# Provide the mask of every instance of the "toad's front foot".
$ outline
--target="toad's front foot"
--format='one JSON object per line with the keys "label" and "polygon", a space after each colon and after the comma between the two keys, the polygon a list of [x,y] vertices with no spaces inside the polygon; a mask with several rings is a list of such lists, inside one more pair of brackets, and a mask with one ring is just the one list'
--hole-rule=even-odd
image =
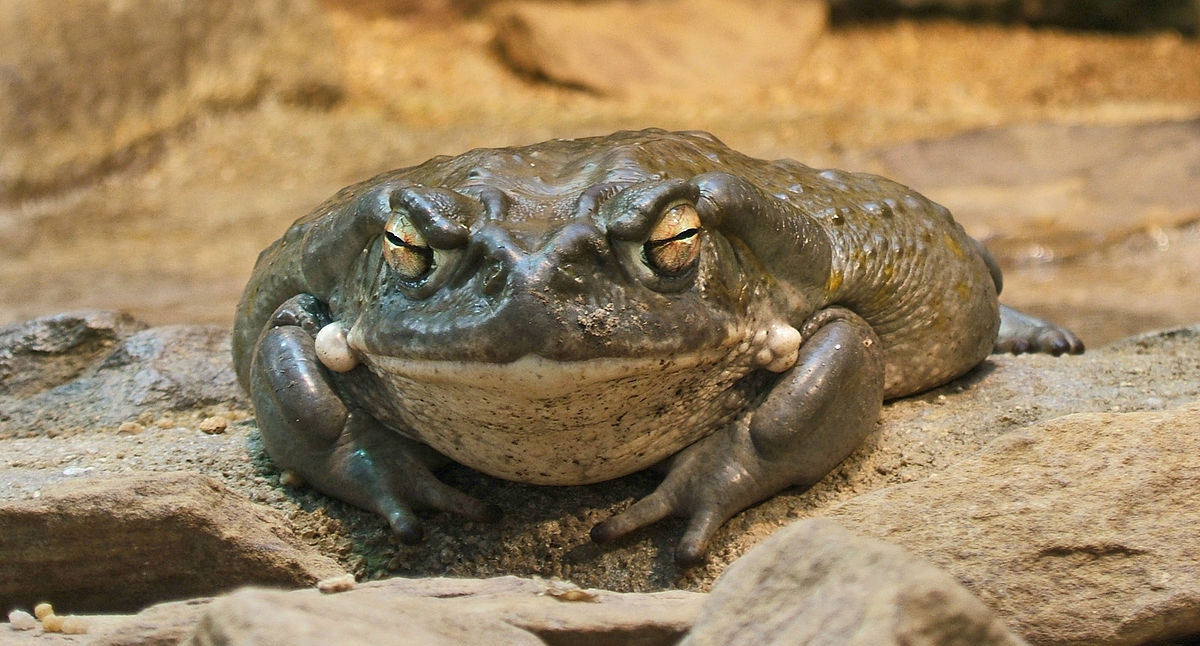
{"label": "toad's front foot", "polygon": [[795,365],[783,373],[759,406],[722,431],[697,442],[675,457],[662,484],[652,493],[593,529],[592,538],[600,542],[611,541],[670,516],[687,516],[689,525],[677,548],[675,561],[685,566],[702,562],[708,543],[718,528],[734,514],[792,485],[812,486],[839,464],[872,431],[882,408],[884,372],[879,341],[868,324],[850,311],[835,307],[820,311],[800,330],[804,339]]}
{"label": "toad's front foot", "polygon": [[338,393],[336,378],[318,356],[315,337],[329,321],[322,304],[311,296],[301,294],[280,306],[258,342],[251,370],[251,393],[264,445],[278,466],[297,472],[317,490],[382,515],[400,540],[411,543],[422,539],[423,529],[413,510],[427,508],[450,512],[483,522],[497,519],[500,509],[477,500],[439,481],[430,467],[443,459],[429,448],[384,427],[367,413],[343,401]]}

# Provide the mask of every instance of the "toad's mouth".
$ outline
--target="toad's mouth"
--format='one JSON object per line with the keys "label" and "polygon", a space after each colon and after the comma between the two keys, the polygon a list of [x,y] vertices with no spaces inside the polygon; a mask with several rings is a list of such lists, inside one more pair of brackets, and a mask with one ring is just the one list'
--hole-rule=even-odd
{"label": "toad's mouth", "polygon": [[504,363],[409,359],[376,355],[363,355],[362,360],[376,374],[387,379],[417,382],[433,387],[463,387],[485,391],[501,391],[512,397],[523,397],[529,399],[554,399],[598,387],[654,375],[665,376],[721,363],[730,355],[729,347],[654,358],[603,358],[569,361],[554,360],[534,355],[527,355],[515,361]]}

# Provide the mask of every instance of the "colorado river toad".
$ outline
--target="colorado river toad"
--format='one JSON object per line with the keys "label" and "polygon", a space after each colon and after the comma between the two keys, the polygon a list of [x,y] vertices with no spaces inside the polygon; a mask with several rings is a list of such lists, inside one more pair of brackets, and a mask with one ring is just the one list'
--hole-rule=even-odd
{"label": "colorado river toad", "polygon": [[673,514],[690,519],[675,556],[684,564],[700,559],[713,532],[735,513],[790,486],[811,486],[843,460],[873,428],[884,400],[923,391],[964,374],[994,350],[1080,352],[1083,346],[1069,332],[998,305],[999,273],[983,247],[967,236],[945,208],[886,178],[746,157],[706,134],[649,130],[441,157],[348,187],[296,223],[260,256],[237,312],[233,352],[241,384],[251,393],[266,450],[280,466],[298,472],[317,489],[383,515],[399,539],[413,542],[423,534],[413,508],[434,508],[476,519],[494,518],[498,510],[440,482],[431,471],[445,457],[500,478],[547,485],[593,484],[670,460],[665,479],[653,493],[593,529],[595,540],[612,540]]}

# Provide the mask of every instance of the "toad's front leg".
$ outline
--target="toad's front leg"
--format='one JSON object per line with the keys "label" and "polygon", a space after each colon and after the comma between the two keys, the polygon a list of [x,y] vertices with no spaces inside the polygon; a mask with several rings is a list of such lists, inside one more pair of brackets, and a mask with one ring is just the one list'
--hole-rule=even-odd
{"label": "toad's front leg", "polygon": [[[317,356],[315,337],[331,320],[322,302],[304,293],[285,302],[276,311],[258,341],[251,370],[250,390],[265,449],[281,468],[293,470],[320,491],[382,515],[400,540],[413,543],[423,536],[420,522],[413,513],[413,508],[431,508],[455,513],[477,520],[494,520],[500,511],[440,482],[429,469],[440,457],[429,448],[382,426],[376,419],[341,396],[334,375]],[[343,365],[348,379],[366,368]]]}
{"label": "toad's front leg", "polygon": [[676,551],[676,561],[685,566],[702,561],[708,542],[719,526],[736,513],[792,485],[812,486],[851,453],[873,429],[883,406],[884,367],[879,341],[871,327],[853,312],[837,307],[819,311],[804,324],[797,363],[781,375],[759,407],[726,429],[689,446],[674,459],[662,484],[651,494],[593,529],[592,537],[601,542],[613,540],[671,515],[688,517],[688,527]]}

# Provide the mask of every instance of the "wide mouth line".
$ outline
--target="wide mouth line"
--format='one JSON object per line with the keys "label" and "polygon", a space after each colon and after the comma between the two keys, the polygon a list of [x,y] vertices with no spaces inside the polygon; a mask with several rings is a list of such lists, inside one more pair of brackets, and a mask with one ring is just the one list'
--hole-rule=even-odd
{"label": "wide mouth line", "polygon": [[729,353],[726,347],[711,350],[691,351],[661,357],[599,358],[576,360],[557,360],[529,354],[513,361],[501,363],[476,361],[424,360],[375,355],[367,355],[363,359],[380,374],[430,385],[441,384],[488,390],[514,390],[519,388],[547,393],[572,391],[584,386],[617,381],[627,378],[672,373],[718,362]]}

